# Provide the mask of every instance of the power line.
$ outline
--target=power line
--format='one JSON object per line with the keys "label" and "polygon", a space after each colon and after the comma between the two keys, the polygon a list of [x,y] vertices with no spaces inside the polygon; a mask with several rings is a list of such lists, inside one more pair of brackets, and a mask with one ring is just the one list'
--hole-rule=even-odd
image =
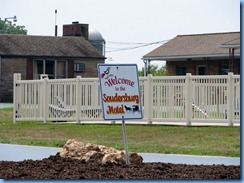
{"label": "power line", "polygon": [[137,45],[145,44],[149,44],[147,43],[143,43],[129,42],[117,42],[113,41],[109,41],[106,43],[117,44],[127,45],[130,44],[139,44]]}
{"label": "power line", "polygon": [[107,48],[112,49],[114,50],[109,50],[105,52],[113,52],[122,51],[135,49],[148,46],[156,44],[161,44],[170,40],[162,40],[164,41],[160,41],[148,43],[141,43],[125,42],[112,42],[114,41],[107,42],[113,44],[128,45],[138,45],[136,46],[122,48],[118,48],[106,47]]}

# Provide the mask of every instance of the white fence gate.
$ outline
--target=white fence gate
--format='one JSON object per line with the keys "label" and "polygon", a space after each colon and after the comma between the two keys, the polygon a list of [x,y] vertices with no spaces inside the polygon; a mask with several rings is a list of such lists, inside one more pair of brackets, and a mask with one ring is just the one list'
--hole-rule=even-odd
{"label": "white fence gate", "polygon": [[[230,73],[227,75],[196,76],[189,74],[185,76],[165,76],[155,77],[151,75],[147,77],[140,77],[140,86],[143,110],[143,117],[142,122],[147,122],[148,124],[170,122],[181,122],[191,126],[192,122],[196,123],[200,122],[215,123],[227,123],[230,127],[235,123],[240,124],[240,75],[234,75]],[[92,121],[103,121],[101,105],[99,82],[98,78],[83,78],[79,77],[71,79],[49,79],[46,77],[40,80],[21,80],[21,74],[14,74],[14,122],[21,121],[42,121],[45,123],[51,121],[71,121],[79,123],[83,121],[87,122]]]}

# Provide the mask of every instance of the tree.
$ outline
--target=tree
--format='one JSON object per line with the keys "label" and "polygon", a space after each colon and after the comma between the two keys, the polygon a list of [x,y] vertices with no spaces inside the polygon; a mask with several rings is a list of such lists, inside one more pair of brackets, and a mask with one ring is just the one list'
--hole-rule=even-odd
{"label": "tree", "polygon": [[[160,68],[158,65],[151,65],[150,68],[150,74],[152,74],[154,76],[166,76],[166,65],[162,65]],[[140,76],[144,76],[144,69],[145,69],[143,66],[142,70],[138,71],[138,75]]]}
{"label": "tree", "polygon": [[10,23],[12,22],[6,22],[6,24],[4,20],[0,20],[0,34],[14,34],[27,35],[27,29],[26,31],[25,26],[18,26],[15,24]]}

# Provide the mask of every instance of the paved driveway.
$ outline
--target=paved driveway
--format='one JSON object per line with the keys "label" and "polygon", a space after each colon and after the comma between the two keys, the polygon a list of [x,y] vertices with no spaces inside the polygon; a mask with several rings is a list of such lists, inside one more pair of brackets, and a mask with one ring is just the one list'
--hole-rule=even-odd
{"label": "paved driveway", "polygon": [[9,107],[13,107],[13,103],[0,103],[0,109],[3,108]]}
{"label": "paved driveway", "polygon": [[[240,158],[223,157],[217,156],[198,156],[184,155],[162,154],[140,153],[139,153],[143,158],[143,162],[160,162],[177,164],[181,164],[202,165],[200,164],[207,165],[217,164],[232,165],[240,165]],[[44,159],[42,158],[47,158],[51,155],[54,155],[62,149],[60,148],[41,147],[31,146],[14,145],[8,144],[0,144],[0,161],[22,161],[26,159],[39,160]]]}

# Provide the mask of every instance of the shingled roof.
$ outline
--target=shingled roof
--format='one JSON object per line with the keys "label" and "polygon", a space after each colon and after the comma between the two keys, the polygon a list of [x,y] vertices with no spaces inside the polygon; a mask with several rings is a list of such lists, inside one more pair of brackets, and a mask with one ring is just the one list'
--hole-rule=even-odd
{"label": "shingled roof", "polygon": [[234,39],[224,43],[219,46],[222,48],[240,48],[240,37],[235,39]]}
{"label": "shingled roof", "polygon": [[[166,43],[145,55],[143,57],[144,60],[171,60],[183,58],[214,57],[221,57],[230,55],[228,49],[221,48],[221,45],[229,43],[233,43],[238,44],[238,39],[240,45],[240,32],[228,32],[226,33],[218,33],[206,34],[184,35],[179,35]],[[235,54],[240,54],[240,49],[236,49]]]}
{"label": "shingled roof", "polygon": [[0,56],[19,56],[24,57],[22,56],[43,57],[63,57],[82,58],[86,57],[93,58],[100,58],[104,59],[103,55],[98,52],[97,49],[92,46],[85,38],[81,37],[73,37],[69,36],[65,37],[43,36],[9,35],[0,35]]}

